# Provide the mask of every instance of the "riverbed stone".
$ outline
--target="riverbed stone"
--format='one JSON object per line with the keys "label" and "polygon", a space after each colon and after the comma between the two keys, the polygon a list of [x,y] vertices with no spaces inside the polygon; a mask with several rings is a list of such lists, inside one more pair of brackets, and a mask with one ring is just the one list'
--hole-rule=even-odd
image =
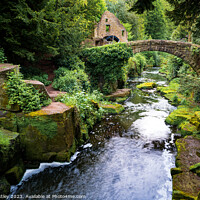
{"label": "riverbed stone", "polygon": [[109,104],[105,105],[100,105],[100,107],[101,107],[109,114],[118,114],[124,111],[125,109],[123,105],[119,104]]}
{"label": "riverbed stone", "polygon": [[196,126],[192,124],[188,121],[184,121],[177,127],[180,129],[182,134],[185,135],[189,135],[194,134],[198,132]]}
{"label": "riverbed stone", "polygon": [[125,101],[131,94],[131,89],[126,88],[124,89],[117,89],[117,91],[109,95],[105,96],[106,99],[111,101],[115,101],[119,103],[121,103]]}
{"label": "riverbed stone", "polygon": [[191,199],[196,200],[198,197],[200,189],[200,178],[197,173],[192,172],[193,169],[198,169],[198,167],[195,168],[194,166],[198,166],[198,163],[200,163],[200,157],[197,156],[197,151],[199,151],[200,149],[200,140],[191,136],[187,136],[184,138],[178,139],[176,142],[177,151],[176,162],[176,167],[177,167],[182,170],[182,173],[172,174],[173,180],[173,198],[174,200],[183,199]]}
{"label": "riverbed stone", "polygon": [[172,125],[178,125],[182,123],[183,121],[188,120],[188,121],[192,118],[193,114],[193,110],[186,106],[178,106],[178,108],[172,112],[170,114],[166,119],[165,121],[169,124]]}
{"label": "riverbed stone", "polygon": [[152,82],[147,82],[140,84],[136,86],[138,89],[152,89],[156,87],[156,83]]}

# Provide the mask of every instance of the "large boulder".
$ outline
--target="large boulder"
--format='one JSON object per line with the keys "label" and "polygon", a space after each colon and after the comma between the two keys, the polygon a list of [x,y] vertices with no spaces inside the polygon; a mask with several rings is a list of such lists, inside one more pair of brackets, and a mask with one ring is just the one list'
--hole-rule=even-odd
{"label": "large boulder", "polygon": [[25,149],[24,154],[25,160],[32,161],[37,161],[41,162],[57,160],[55,161],[64,161],[69,160],[70,156],[76,149],[76,142],[80,136],[80,129],[79,124],[76,118],[76,113],[74,107],[69,107],[62,103],[58,102],[52,102],[49,106],[45,107],[38,111],[32,112],[28,114],[24,114],[22,113],[17,115],[18,130],[20,134],[21,142]]}
{"label": "large boulder", "polygon": [[177,168],[171,170],[173,179],[173,199],[189,199],[194,200],[198,199],[200,188],[200,184],[199,168],[200,158],[197,153],[200,149],[200,140],[195,138],[191,136],[187,136],[187,137],[179,139],[176,141],[177,151],[178,151],[176,159],[176,166]]}
{"label": "large boulder", "polygon": [[18,162],[21,157],[21,150],[19,134],[18,133],[9,131],[4,129],[0,129],[0,175],[4,173],[6,171],[14,166],[14,165],[18,163]]}

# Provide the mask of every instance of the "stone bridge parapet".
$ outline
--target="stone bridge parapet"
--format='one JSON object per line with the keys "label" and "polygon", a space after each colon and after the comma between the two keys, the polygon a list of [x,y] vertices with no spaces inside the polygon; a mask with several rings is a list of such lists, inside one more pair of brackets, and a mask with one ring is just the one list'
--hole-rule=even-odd
{"label": "stone bridge parapet", "polygon": [[178,57],[183,59],[186,63],[190,64],[192,68],[196,71],[199,76],[200,74],[200,45],[192,44],[192,43],[176,41],[166,40],[140,40],[138,41],[132,41],[127,43],[127,45],[131,47],[133,49],[133,53],[137,53],[147,51],[159,51],[169,53],[174,55]]}

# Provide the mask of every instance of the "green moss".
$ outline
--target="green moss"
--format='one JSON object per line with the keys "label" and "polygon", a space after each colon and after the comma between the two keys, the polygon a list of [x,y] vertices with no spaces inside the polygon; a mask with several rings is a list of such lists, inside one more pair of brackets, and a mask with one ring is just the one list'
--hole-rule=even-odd
{"label": "green moss", "polygon": [[122,112],[122,110],[123,112],[125,108],[120,104],[114,104],[116,105],[110,104],[106,105],[101,105],[102,108],[109,114],[118,114]]}
{"label": "green moss", "polygon": [[0,118],[0,126],[1,126],[5,129],[16,132],[17,130],[17,119],[16,114],[8,111],[9,112],[5,113],[5,116]]}
{"label": "green moss", "polygon": [[200,168],[200,163],[197,163],[197,164],[190,166],[189,170],[195,173],[199,173],[200,171],[199,172]]}
{"label": "green moss", "polygon": [[31,126],[37,129],[41,134],[46,136],[50,138],[52,138],[57,134],[58,126],[56,122],[51,119],[47,117],[37,116],[32,117],[26,116],[22,116],[18,118],[17,122],[19,129],[20,132],[25,132],[23,131],[27,129],[27,127]]}
{"label": "green moss", "polygon": [[89,139],[88,129],[86,124],[81,124],[80,133],[81,131],[81,137],[79,142],[81,146],[81,144],[82,144]]}
{"label": "green moss", "polygon": [[154,82],[145,82],[147,83],[142,83],[142,84],[135,86],[139,89],[152,89],[157,86],[156,85]]}
{"label": "green moss", "polygon": [[0,146],[4,146],[4,147],[9,145],[10,143],[9,137],[0,129]]}
{"label": "green moss", "polygon": [[59,154],[58,152],[55,160],[59,162],[65,162],[70,160],[70,153],[68,152],[59,152]]}
{"label": "green moss", "polygon": [[123,97],[121,98],[116,98],[116,102],[118,103],[122,103],[127,100],[128,97]]}
{"label": "green moss", "polygon": [[190,124],[191,123],[196,126],[197,130],[200,131],[200,111],[196,111],[190,120]]}
{"label": "green moss", "polygon": [[158,86],[157,91],[161,92],[161,94],[178,93],[177,92],[179,88],[180,84],[179,84],[175,82],[170,82],[170,84],[166,87],[159,87]]}
{"label": "green moss", "polygon": [[182,122],[179,126],[179,130],[180,129],[182,134],[185,135],[190,135],[197,132],[197,130],[196,126],[195,126],[188,121],[186,121]]}
{"label": "green moss", "polygon": [[191,119],[193,115],[192,110],[188,107],[183,106],[179,106],[176,111],[175,109],[166,119],[166,123],[170,124],[171,125],[178,125],[182,123],[182,122],[186,120],[190,120]]}
{"label": "green moss", "polygon": [[44,153],[42,157],[44,158],[42,158],[43,162],[50,162],[54,161],[57,155],[57,153],[55,152],[47,152],[49,153]]}
{"label": "green moss", "polygon": [[171,168],[171,174],[172,176],[183,172],[181,168]]}
{"label": "green moss", "polygon": [[22,161],[19,162],[19,163],[10,169],[5,173],[5,176],[8,181],[11,185],[15,185],[19,183],[21,179],[22,178],[25,171],[25,169]]}
{"label": "green moss", "polygon": [[196,200],[196,197],[193,197],[193,196],[182,191],[174,190],[172,195],[172,199],[175,200]]}

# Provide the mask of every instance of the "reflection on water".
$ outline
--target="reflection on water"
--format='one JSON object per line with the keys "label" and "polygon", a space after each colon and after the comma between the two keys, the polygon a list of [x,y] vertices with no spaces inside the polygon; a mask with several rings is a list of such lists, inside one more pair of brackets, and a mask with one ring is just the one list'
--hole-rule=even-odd
{"label": "reflection on water", "polygon": [[[122,114],[114,116],[108,116],[100,123],[96,125],[91,133],[90,143],[83,147],[77,152],[76,159],[70,163],[63,164],[59,163],[41,165],[40,169],[28,171],[19,185],[13,188],[13,194],[18,194],[23,195],[28,194],[59,195],[86,195],[86,199],[93,200],[171,200],[172,186],[170,168],[174,167],[174,142],[170,127],[166,125],[164,121],[166,117],[175,107],[169,105],[167,101],[161,97],[153,90],[143,92],[135,89],[132,96],[125,103],[126,110]],[[134,89],[137,82],[142,82],[153,79],[161,84],[165,84],[164,78],[158,74],[158,70],[153,70],[144,73],[142,78],[131,81],[131,86]]]}

